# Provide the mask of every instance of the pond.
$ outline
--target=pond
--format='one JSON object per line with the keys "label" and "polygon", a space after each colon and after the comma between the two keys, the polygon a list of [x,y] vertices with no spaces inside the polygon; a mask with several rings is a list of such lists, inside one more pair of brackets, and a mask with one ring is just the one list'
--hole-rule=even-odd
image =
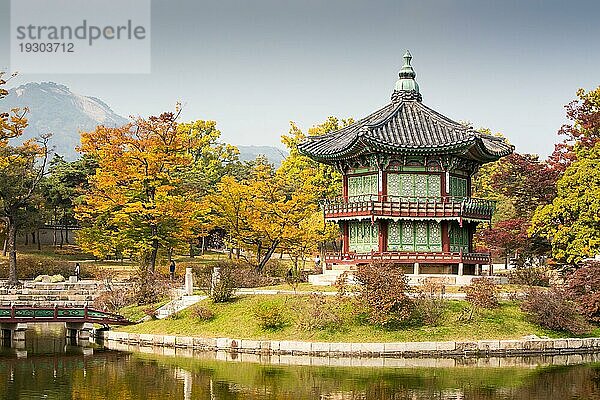
{"label": "pond", "polygon": [[278,365],[233,361],[221,361],[213,359],[214,353],[206,357],[176,357],[138,352],[117,351],[95,345],[83,346],[68,342],[61,327],[46,326],[27,331],[27,341],[18,348],[6,342],[0,352],[0,399],[109,399],[113,400],[154,399],[206,399],[213,400],[236,399],[436,399],[589,399],[600,398],[600,363],[562,366],[532,366],[531,360],[516,360],[511,367],[477,367],[490,364],[483,360],[464,360],[455,362],[453,367],[408,367],[396,368],[359,366],[349,367]]}

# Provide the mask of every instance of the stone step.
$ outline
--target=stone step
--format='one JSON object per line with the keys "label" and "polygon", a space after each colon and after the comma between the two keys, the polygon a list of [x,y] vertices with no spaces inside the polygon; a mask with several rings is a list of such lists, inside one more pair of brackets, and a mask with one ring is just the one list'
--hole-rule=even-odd
{"label": "stone step", "polygon": [[93,301],[96,296],[86,295],[54,295],[50,296],[38,295],[0,295],[0,302],[7,303],[19,301],[20,302],[38,302],[42,301],[46,302],[67,301]]}
{"label": "stone step", "polygon": [[76,291],[72,290],[41,290],[23,289],[21,290],[0,291],[0,296],[21,295],[41,296],[72,295],[96,295],[102,292],[101,290],[87,291],[89,290],[80,290]]}
{"label": "stone step", "polygon": [[92,306],[92,301],[64,301],[42,302],[44,301],[36,302],[31,302],[29,301],[25,302],[21,301],[9,302],[5,302],[1,301],[0,305],[5,307],[13,305],[16,306],[27,306],[48,307],[52,307],[56,306],[61,307],[82,307],[86,305]]}
{"label": "stone step", "polygon": [[332,265],[331,266],[331,270],[346,271],[351,271],[356,269],[356,267],[351,265],[338,264],[334,264]]}
{"label": "stone step", "polygon": [[324,270],[322,274],[323,275],[328,276],[332,276],[337,277],[348,271],[342,270]]}
{"label": "stone step", "polygon": [[308,280],[309,283],[316,286],[330,286],[334,284],[337,280],[338,276],[328,275],[324,275],[320,274],[318,275],[309,275]]}
{"label": "stone step", "polygon": [[173,314],[181,311],[208,297],[206,296],[199,296],[194,295],[190,296],[183,296],[180,298],[172,301],[157,310],[157,319],[163,319]]}

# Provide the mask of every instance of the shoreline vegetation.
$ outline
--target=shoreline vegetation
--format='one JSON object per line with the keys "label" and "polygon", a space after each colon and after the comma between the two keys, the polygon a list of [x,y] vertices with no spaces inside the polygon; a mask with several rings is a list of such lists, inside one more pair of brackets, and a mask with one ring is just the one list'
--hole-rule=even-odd
{"label": "shoreline vegetation", "polygon": [[[334,325],[320,329],[305,327],[306,309],[311,301],[311,295],[243,295],[229,302],[223,303],[213,303],[207,298],[196,305],[164,320],[152,320],[129,326],[116,329],[114,331],[141,334],[155,334],[214,338],[221,337],[232,337],[251,340],[299,340],[321,342],[409,342],[463,340],[498,340],[519,339],[530,335],[553,338],[600,336],[600,329],[596,328],[584,335],[577,335],[545,329],[528,321],[516,301],[502,301],[498,308],[478,310],[471,321],[460,320],[464,310],[468,303],[462,300],[448,300],[442,319],[437,326],[421,325],[409,322],[403,325],[388,329],[372,325],[358,318],[349,318]],[[279,305],[285,312],[282,325],[276,329],[263,329],[254,312],[263,304]],[[214,316],[207,320],[201,320],[194,311],[196,307],[210,310]],[[126,316],[139,316],[144,305],[123,310]]]}
{"label": "shoreline vegetation", "polygon": [[[406,299],[396,294],[412,289],[417,310],[389,310],[378,315],[384,320],[374,321],[369,314],[367,298],[358,303],[349,300],[360,296],[340,296],[338,286],[320,287],[301,282],[292,285],[281,280],[269,285],[258,284],[254,289],[283,291],[276,294],[239,294],[224,302],[217,302],[209,298],[166,319],[153,319],[154,311],[168,302],[169,297],[160,297],[148,304],[139,305],[126,293],[114,293],[128,299],[125,303],[114,309],[132,321],[138,321],[145,317],[151,319],[135,325],[114,329],[119,332],[213,338],[232,337],[248,340],[289,340],[319,342],[403,342],[503,340],[512,340],[535,335],[541,338],[600,337],[600,329],[592,319],[585,333],[543,328],[521,307],[532,287],[539,293],[550,293],[551,289],[522,284],[497,285],[491,288],[498,295],[494,298],[487,298],[490,288],[481,287],[471,301],[460,299],[446,299],[439,296],[440,290],[449,295],[468,292],[468,287],[447,286],[442,288],[433,286],[428,287],[389,286],[377,287],[377,282],[399,282],[401,278],[389,270],[386,276],[372,276],[372,293],[378,293],[372,300],[383,304],[390,301],[402,308],[406,306]],[[36,252],[32,249],[19,256],[26,260],[23,270],[33,273],[50,265],[69,269],[77,261],[82,261],[82,271],[99,279],[99,271],[110,272],[115,280],[124,280],[123,276],[133,277],[139,269],[130,261],[94,261],[73,246],[65,246],[64,250]],[[203,256],[177,258],[178,275],[188,266],[194,267],[194,271],[228,262],[227,254],[208,252]],[[287,269],[289,260],[279,260],[277,276]],[[395,311],[400,320],[385,325],[389,313]],[[540,309],[540,315],[552,315],[553,310],[564,310],[563,307]],[[157,273],[167,276],[166,267],[158,266]],[[544,306],[553,297],[542,296],[540,300]],[[328,296],[311,293],[316,291],[327,292]],[[584,268],[589,271],[595,277],[595,268]],[[566,321],[563,326],[571,326],[573,321]],[[350,291],[358,289],[349,287],[340,291]],[[545,276],[542,270],[535,275]]]}

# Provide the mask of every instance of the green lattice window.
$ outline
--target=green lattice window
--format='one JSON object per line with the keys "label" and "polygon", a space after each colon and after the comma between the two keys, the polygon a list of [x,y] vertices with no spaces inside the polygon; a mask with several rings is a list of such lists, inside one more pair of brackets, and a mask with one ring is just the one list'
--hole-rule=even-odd
{"label": "green lattice window", "polygon": [[369,175],[353,176],[348,176],[348,196],[353,197],[367,195],[378,195],[378,175],[374,174]]}
{"label": "green lattice window", "polygon": [[467,179],[451,176],[450,179],[450,195],[454,197],[467,197],[468,193],[467,183]]}
{"label": "green lattice window", "polygon": [[450,251],[454,252],[458,252],[462,250],[463,254],[464,253],[468,252],[469,246],[469,233],[467,227],[460,227],[457,222],[453,222],[450,226],[449,229]]}
{"label": "green lattice window", "polygon": [[379,236],[378,223],[373,224],[369,221],[357,221],[349,223],[349,250],[359,253],[364,253],[372,251],[378,251],[379,247],[379,243],[378,238]]}
{"label": "green lattice window", "polygon": [[440,223],[433,221],[399,221],[395,222],[391,221],[388,226],[388,250],[393,251],[442,251],[441,228]]}
{"label": "green lattice window", "polygon": [[390,173],[387,177],[387,190],[388,196],[398,196],[412,200],[425,197],[434,198],[440,197],[441,193],[441,182],[440,175],[434,174],[406,174]]}

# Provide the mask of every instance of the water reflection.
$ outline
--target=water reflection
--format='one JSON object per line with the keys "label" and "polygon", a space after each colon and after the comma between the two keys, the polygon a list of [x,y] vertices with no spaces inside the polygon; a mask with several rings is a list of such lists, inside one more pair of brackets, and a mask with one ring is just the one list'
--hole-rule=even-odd
{"label": "water reflection", "polygon": [[600,364],[570,365],[563,366],[486,368],[471,366],[466,362],[460,367],[425,368],[347,367],[278,365],[214,360],[215,354],[192,354],[196,357],[174,357],[136,352],[122,352],[91,345],[86,347],[68,341],[58,332],[51,336],[29,331],[25,348],[4,347],[0,352],[0,396],[4,399],[138,399],[203,399],[218,400],[241,399],[378,399],[414,400],[427,399],[457,399],[482,400],[501,399],[600,399]]}

